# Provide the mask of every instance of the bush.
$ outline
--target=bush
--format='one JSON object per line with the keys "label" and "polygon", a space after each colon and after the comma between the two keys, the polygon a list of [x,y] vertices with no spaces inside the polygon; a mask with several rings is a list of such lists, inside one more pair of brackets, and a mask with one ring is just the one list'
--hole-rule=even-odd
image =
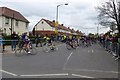
{"label": "bush", "polygon": [[[12,41],[11,35],[4,35],[4,39],[9,41],[5,41],[6,46],[7,45],[11,45],[11,39]],[[18,35],[17,36],[19,39]]]}
{"label": "bush", "polygon": [[[7,35],[9,36],[5,35],[4,38],[6,40],[11,40],[11,35]],[[11,45],[11,41],[5,41],[6,46],[7,45]]]}
{"label": "bush", "polygon": [[35,44],[35,36],[31,35],[29,37],[33,44],[34,42]]}

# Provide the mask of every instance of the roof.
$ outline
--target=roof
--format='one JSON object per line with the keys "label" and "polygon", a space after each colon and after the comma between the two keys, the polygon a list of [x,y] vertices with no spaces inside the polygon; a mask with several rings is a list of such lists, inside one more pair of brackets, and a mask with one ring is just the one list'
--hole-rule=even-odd
{"label": "roof", "polygon": [[[74,29],[70,29],[70,27],[67,27],[62,24],[60,24],[59,23],[58,28],[63,30],[70,31],[72,33],[82,34],[82,32],[80,31],[75,31]],[[52,21],[45,19],[42,18],[35,26],[41,21],[43,20],[47,23],[52,27],[55,27],[55,20]]]}
{"label": "roof", "polygon": [[[51,27],[55,27],[55,22],[53,21],[48,20],[44,19],[40,19],[46,21]],[[64,30],[69,31],[69,29],[61,24],[60,25],[59,23],[58,28]]]}
{"label": "roof", "polygon": [[1,15],[12,18],[23,21],[29,23],[29,21],[20,13],[16,11],[6,7],[0,7],[0,15]]}
{"label": "roof", "polygon": [[76,33],[81,35],[82,34],[83,34],[81,31],[77,30]]}
{"label": "roof", "polygon": [[77,32],[73,29],[69,29],[71,28],[68,29],[72,32],[70,33],[75,33]]}

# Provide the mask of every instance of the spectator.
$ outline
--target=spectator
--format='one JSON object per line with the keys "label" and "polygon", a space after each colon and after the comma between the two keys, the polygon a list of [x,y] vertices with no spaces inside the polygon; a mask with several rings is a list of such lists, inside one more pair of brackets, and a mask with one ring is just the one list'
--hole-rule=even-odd
{"label": "spectator", "polygon": [[119,54],[118,52],[119,59],[120,57],[120,37],[118,38],[119,48],[119,52],[118,50]]}
{"label": "spectator", "polygon": [[17,35],[15,31],[14,31],[12,35],[11,34],[12,41],[12,45],[11,46],[13,52],[16,48],[16,45]]}
{"label": "spectator", "polygon": [[40,36],[41,35],[37,34],[35,39],[36,47],[38,47],[38,44],[40,40]]}
{"label": "spectator", "polygon": [[113,52],[116,53],[117,44],[118,40],[118,37],[115,35],[114,34],[112,41],[113,46],[112,44],[113,50]]}
{"label": "spectator", "polygon": [[5,50],[5,43],[4,39],[5,41],[3,33],[1,34],[0,35],[0,43],[2,47],[2,52],[6,51]]}

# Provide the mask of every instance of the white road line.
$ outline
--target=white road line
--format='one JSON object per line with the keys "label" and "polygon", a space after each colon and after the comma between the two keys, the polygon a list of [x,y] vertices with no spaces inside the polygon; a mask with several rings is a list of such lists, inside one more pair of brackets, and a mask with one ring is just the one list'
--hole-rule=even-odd
{"label": "white road line", "polygon": [[73,53],[72,51],[71,54],[68,56],[67,61],[68,61]]}
{"label": "white road line", "polygon": [[92,72],[97,72],[108,73],[112,73],[116,74],[120,73],[120,72],[114,71],[106,71],[98,70],[94,70],[82,69],[70,69],[69,70],[68,68],[64,70],[68,70],[79,71]]}
{"label": "white road line", "polygon": [[19,75],[9,72],[4,70],[0,70],[0,72],[2,72],[13,76],[17,76]]}
{"label": "white road line", "polygon": [[92,53],[94,53],[94,50],[92,50]]}
{"label": "white road line", "polygon": [[87,76],[75,74],[72,74],[72,76],[75,76],[83,78],[95,78],[93,77]]}
{"label": "white road line", "polygon": [[88,50],[88,54],[90,51],[91,50]]}
{"label": "white road line", "polygon": [[67,58],[67,59],[64,64],[63,69],[64,70],[66,65],[70,58],[73,53],[72,51],[71,53]]}
{"label": "white road line", "polygon": [[63,73],[61,74],[39,74],[27,75],[19,75],[21,76],[25,76],[23,77],[27,76],[25,77],[30,76],[67,76],[69,74],[67,73]]}

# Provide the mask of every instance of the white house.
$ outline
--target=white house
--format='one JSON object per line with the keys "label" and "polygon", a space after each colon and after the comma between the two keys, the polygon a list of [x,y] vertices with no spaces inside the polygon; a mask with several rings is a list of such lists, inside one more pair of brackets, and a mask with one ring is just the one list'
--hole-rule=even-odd
{"label": "white house", "polygon": [[[47,34],[49,35],[54,34],[56,28],[55,25],[55,20],[52,21],[44,19],[42,19],[34,26],[35,32],[35,34],[39,34],[43,33],[44,35]],[[63,26],[63,24],[60,25],[59,23],[59,26],[57,28],[59,33],[70,33],[69,29],[67,27]]]}
{"label": "white house", "polygon": [[14,10],[10,9],[6,7],[0,7],[0,30],[2,30],[4,34],[5,32],[8,36],[9,35],[14,31],[17,33],[21,34],[25,32],[28,32],[28,28],[29,22],[22,14]]}
{"label": "white house", "polygon": [[45,34],[43,35],[48,34],[50,37],[51,34],[55,34],[55,32],[56,28],[57,28],[59,34],[63,34],[74,35],[81,35],[82,33],[78,31],[77,32],[73,29],[70,29],[70,27],[66,27],[62,24],[58,24],[58,27],[56,27],[55,26],[55,20],[52,21],[44,19],[41,19],[34,27],[33,32],[34,36],[36,34]]}

